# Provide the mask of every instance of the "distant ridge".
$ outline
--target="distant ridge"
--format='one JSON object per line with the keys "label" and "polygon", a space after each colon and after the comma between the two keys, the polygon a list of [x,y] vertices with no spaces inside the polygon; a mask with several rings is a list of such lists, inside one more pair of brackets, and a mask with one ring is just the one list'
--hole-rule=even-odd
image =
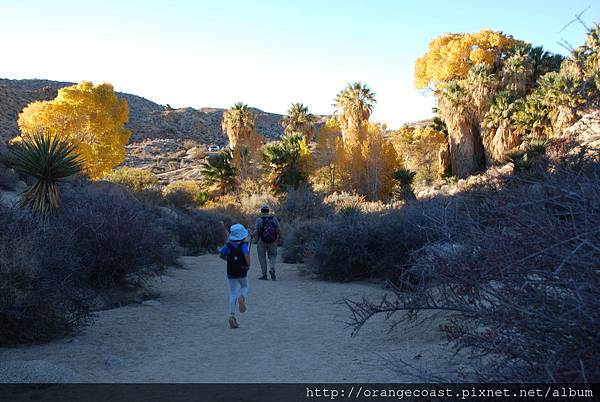
{"label": "distant ridge", "polygon": [[[196,109],[189,107],[174,109],[151,101],[140,96],[118,92],[118,96],[126,99],[129,105],[129,121],[126,126],[132,131],[131,143],[155,139],[194,140],[201,144],[214,144],[222,146],[228,142],[221,129],[221,122],[224,109],[207,107]],[[3,142],[15,136],[18,132],[17,121],[18,115],[26,105],[34,101],[54,99],[59,88],[75,84],[70,82],[63,82],[40,79],[26,79],[22,80],[0,79],[0,138]],[[259,109],[253,108],[257,118],[257,131],[270,139],[278,138],[284,133],[280,123],[282,115],[265,112]],[[322,125],[328,116],[319,116],[318,126]]]}

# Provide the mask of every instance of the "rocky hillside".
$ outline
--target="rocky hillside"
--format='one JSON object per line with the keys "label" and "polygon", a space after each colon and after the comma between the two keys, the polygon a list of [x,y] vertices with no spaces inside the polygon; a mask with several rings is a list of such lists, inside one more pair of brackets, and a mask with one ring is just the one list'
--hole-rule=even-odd
{"label": "rocky hillside", "polygon": [[[132,132],[132,143],[156,139],[193,140],[201,144],[225,145],[227,141],[221,130],[221,121],[224,109],[212,108],[195,109],[191,107],[176,109],[157,104],[142,97],[118,92],[118,96],[125,98],[128,102],[130,112],[127,126]],[[0,79],[0,138],[3,142],[16,135],[18,131],[16,122],[19,113],[29,103],[36,100],[47,100],[55,97],[58,89],[73,83],[34,79],[30,80],[18,80]],[[278,138],[282,135],[283,130],[279,123],[282,115],[264,112],[258,109],[253,109],[257,117],[257,131],[270,139]],[[324,115],[320,120],[324,122]]]}

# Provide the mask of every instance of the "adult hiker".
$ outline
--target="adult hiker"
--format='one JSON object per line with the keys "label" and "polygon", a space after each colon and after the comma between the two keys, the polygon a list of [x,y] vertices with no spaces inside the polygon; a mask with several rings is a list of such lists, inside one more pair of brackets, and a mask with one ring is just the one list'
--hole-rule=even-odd
{"label": "adult hiker", "polygon": [[277,248],[281,234],[279,220],[272,214],[268,205],[263,205],[260,210],[261,214],[256,220],[254,232],[257,246],[258,257],[262,272],[261,280],[268,280],[267,273],[267,258],[268,256],[269,273],[272,280],[276,280],[276,271],[275,271],[277,252]]}
{"label": "adult hiker", "polygon": [[239,326],[235,315],[236,303],[240,313],[244,313],[247,309],[246,302],[248,295],[248,282],[247,273],[251,265],[250,254],[250,246],[247,240],[249,232],[242,224],[235,224],[231,226],[227,242],[220,250],[220,257],[227,261],[227,278],[229,286],[229,324],[231,328],[238,328]]}

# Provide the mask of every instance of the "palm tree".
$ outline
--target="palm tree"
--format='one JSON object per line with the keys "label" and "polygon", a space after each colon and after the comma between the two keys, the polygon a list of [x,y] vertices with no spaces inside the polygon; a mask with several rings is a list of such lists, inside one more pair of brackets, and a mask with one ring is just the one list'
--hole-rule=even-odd
{"label": "palm tree", "polygon": [[368,120],[374,108],[375,99],[375,95],[368,86],[358,81],[349,84],[341,91],[337,95],[332,106],[337,107],[338,116],[342,129],[343,137],[346,137],[346,132],[352,132],[356,134],[360,132],[363,126]]}
{"label": "palm tree", "polygon": [[26,138],[10,147],[8,156],[6,160],[8,164],[18,171],[37,179],[33,186],[22,193],[21,205],[31,208],[34,213],[45,219],[60,207],[60,195],[58,185],[61,179],[82,172],[83,165],[79,155],[75,153],[75,146],[61,139],[57,136],[52,136],[42,132]]}
{"label": "palm tree", "polygon": [[[485,161],[484,152],[479,129],[478,108],[473,100],[467,84],[462,81],[453,81],[438,93],[438,103],[440,115],[448,129],[448,149],[450,157],[450,164],[452,175],[463,178],[468,176],[481,169]],[[478,94],[484,94],[484,90],[480,88]]]}
{"label": "palm tree", "polygon": [[285,191],[289,187],[297,188],[302,183],[307,182],[308,178],[308,165],[310,162],[310,153],[303,135],[296,133],[289,135],[284,135],[281,140],[268,143],[263,149],[263,163],[267,169],[271,172],[271,179],[275,192]]}
{"label": "palm tree", "polygon": [[225,149],[218,153],[209,155],[206,160],[201,166],[201,173],[203,177],[203,182],[209,186],[217,186],[222,193],[224,195],[228,189],[234,187],[237,173],[232,164],[233,155],[231,149]]}
{"label": "palm tree", "polygon": [[483,119],[484,126],[482,135],[488,164],[497,161],[502,161],[509,150],[518,146],[521,141],[521,133],[523,132],[515,127],[515,107],[517,105],[518,94],[511,91],[500,91]]}
{"label": "palm tree", "polygon": [[238,145],[238,143],[247,141],[255,131],[255,115],[246,104],[239,102],[232,107],[224,112],[222,122],[222,131],[228,136],[230,149],[234,150]]}
{"label": "palm tree", "polygon": [[307,142],[312,142],[316,120],[316,117],[308,111],[308,107],[301,103],[292,103],[292,104],[286,115],[282,119],[281,124],[284,129],[284,133],[288,135],[296,133],[300,133],[305,136]]}

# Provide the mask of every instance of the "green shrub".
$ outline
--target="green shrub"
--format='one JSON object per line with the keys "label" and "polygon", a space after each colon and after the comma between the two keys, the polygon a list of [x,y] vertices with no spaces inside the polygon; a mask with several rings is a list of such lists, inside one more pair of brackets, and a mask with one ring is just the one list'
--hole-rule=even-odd
{"label": "green shrub", "polygon": [[128,167],[121,167],[111,172],[104,177],[104,180],[115,183],[127,186],[133,191],[138,192],[150,189],[158,184],[158,178],[151,172],[145,169]]}

